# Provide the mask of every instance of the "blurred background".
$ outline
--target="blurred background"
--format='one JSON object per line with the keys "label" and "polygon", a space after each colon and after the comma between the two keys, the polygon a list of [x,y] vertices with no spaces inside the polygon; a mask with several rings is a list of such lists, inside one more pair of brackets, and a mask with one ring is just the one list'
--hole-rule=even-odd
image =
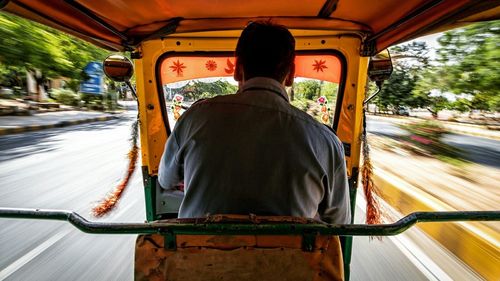
{"label": "blurred background", "polygon": [[[117,208],[110,215],[98,219],[91,216],[91,208],[118,184],[126,172],[131,124],[137,116],[137,106],[129,90],[123,85],[111,81],[102,74],[102,61],[109,52],[50,28],[0,12],[0,206],[74,210],[90,220],[132,222],[144,222],[144,199],[140,172],[136,171]],[[390,49],[394,66],[393,75],[367,107],[367,138],[371,148],[371,158],[386,216],[384,221],[391,222],[412,211],[477,210],[498,210],[500,206],[500,92],[500,21],[476,24],[398,45]],[[498,280],[500,224],[496,223],[461,223],[457,224],[426,224],[398,236],[384,239],[354,238],[352,280]],[[135,235],[90,235],[82,233],[63,222],[1,219],[0,224],[0,280],[132,280]],[[289,90],[291,104],[324,121],[324,97],[332,106],[327,112],[331,121],[338,89],[336,84],[316,80],[298,79]],[[225,79],[188,81],[163,87],[169,116],[173,124],[172,99],[177,94],[183,96],[186,106],[198,99],[236,92],[235,82]],[[356,222],[364,222],[362,197],[357,210]],[[369,92],[375,92],[375,86],[370,84],[366,86]]]}

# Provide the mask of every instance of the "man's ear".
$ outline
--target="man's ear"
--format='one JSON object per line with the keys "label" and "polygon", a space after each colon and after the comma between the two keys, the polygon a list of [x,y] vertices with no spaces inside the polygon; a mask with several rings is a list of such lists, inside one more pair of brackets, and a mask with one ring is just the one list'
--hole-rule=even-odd
{"label": "man's ear", "polygon": [[286,78],[285,79],[285,86],[292,86],[294,81],[295,71],[295,64],[293,61],[290,67],[290,71]]}
{"label": "man's ear", "polygon": [[238,59],[236,58],[235,64],[235,68],[233,76],[235,81],[243,82],[243,72],[242,65],[240,64]]}

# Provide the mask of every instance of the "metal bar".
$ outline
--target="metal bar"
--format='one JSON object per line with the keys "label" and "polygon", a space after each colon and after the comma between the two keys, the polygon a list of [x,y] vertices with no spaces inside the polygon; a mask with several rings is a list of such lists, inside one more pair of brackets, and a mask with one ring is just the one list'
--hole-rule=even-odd
{"label": "metal bar", "polygon": [[[367,100],[363,101],[363,105],[364,105],[368,104],[371,100],[379,94],[382,88],[382,86],[383,80],[381,83],[377,83],[377,91],[367,98],[365,99]],[[379,82],[378,80],[377,82]]]}
{"label": "metal bar", "polygon": [[[352,257],[353,236],[347,235],[341,238],[342,249],[343,253],[344,271],[344,276],[345,280],[350,280],[350,268]],[[351,222],[349,223],[354,223],[355,212],[356,208],[356,199],[359,173],[359,169],[356,167],[352,169],[352,175],[349,181],[349,189],[351,209]]]}
{"label": "metal bar", "polygon": [[149,222],[154,221],[156,218],[156,183],[154,178],[150,176],[149,175],[148,167],[143,165],[142,170],[143,179],[144,184],[145,200],[146,216],[146,220]]}
{"label": "metal bar", "polygon": [[120,38],[121,39],[126,42],[128,42],[128,38],[126,35],[119,31],[111,25],[96,15],[90,10],[84,6],[74,0],[64,0],[65,2],[71,6],[79,11],[93,21]]}
{"label": "metal bar", "polygon": [[314,250],[316,239],[316,233],[312,232],[313,233],[307,232],[302,234],[302,247],[303,251],[309,252],[313,252]]}
{"label": "metal bar", "polygon": [[136,42],[133,42],[134,45],[136,45],[140,43],[140,42],[147,41],[152,39],[156,39],[161,37],[166,36],[175,32],[182,18],[176,17],[178,18],[173,18],[169,20],[168,21],[164,26],[154,32],[150,34],[146,37],[141,39]]}
{"label": "metal bar", "polygon": [[327,0],[323,6],[318,14],[318,17],[323,18],[329,18],[334,11],[336,10],[338,2],[338,0]]}
{"label": "metal bar", "polygon": [[306,232],[314,232],[319,234],[332,235],[375,236],[387,236],[396,235],[403,232],[418,222],[441,222],[464,221],[500,221],[500,211],[478,211],[456,212],[418,212],[412,213],[391,224],[371,225],[358,224],[338,225],[323,224],[318,222],[317,224],[295,224],[291,223],[277,224],[249,224],[237,223],[233,224],[221,223],[207,223],[203,222],[194,224],[165,222],[143,223],[121,223],[91,222],[74,212],[59,210],[26,209],[18,208],[0,208],[0,217],[24,219],[41,219],[67,221],[83,232],[98,234],[162,234],[167,233],[192,235],[197,234],[245,234],[249,235],[262,234],[272,235],[277,234],[293,234],[300,235]]}
{"label": "metal bar", "polygon": [[[427,32],[431,31],[437,27],[442,25],[463,19],[474,14],[494,8],[500,5],[500,0],[495,0],[483,1],[477,0],[469,3],[469,4],[462,7],[456,11],[443,17],[427,26],[421,28],[417,31],[400,39],[396,42],[391,45],[394,45],[406,41],[412,38],[417,38],[426,35]],[[485,21],[494,19],[484,19]]]}
{"label": "metal bar", "polygon": [[408,21],[421,15],[438,5],[445,0],[435,0],[429,2],[414,10],[410,13],[381,31],[367,38],[367,42],[373,41],[387,33],[391,31],[408,22]]}

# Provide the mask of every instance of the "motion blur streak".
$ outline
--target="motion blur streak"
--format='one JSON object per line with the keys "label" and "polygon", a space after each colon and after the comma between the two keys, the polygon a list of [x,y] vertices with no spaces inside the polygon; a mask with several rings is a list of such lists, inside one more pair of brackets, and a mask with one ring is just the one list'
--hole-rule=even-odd
{"label": "motion blur streak", "polygon": [[[8,136],[0,137],[0,204],[3,207],[47,208],[73,210],[90,220],[124,222],[141,222],[145,220],[143,191],[140,173],[136,171],[117,208],[101,219],[95,219],[90,214],[92,206],[120,181],[127,166],[127,156],[130,125],[137,112],[132,110],[119,119],[103,122]],[[0,223],[0,271],[4,280],[133,280],[133,267],[135,235],[93,235],[82,233],[65,222],[3,219]],[[391,239],[369,241],[369,237],[357,237],[354,241],[352,272],[352,280],[429,280],[429,266],[423,266],[418,257],[410,257]],[[363,212],[358,208],[357,222],[363,221]],[[428,246],[433,243],[420,237]],[[432,252],[438,252],[434,244]],[[456,271],[454,262],[451,270]]]}

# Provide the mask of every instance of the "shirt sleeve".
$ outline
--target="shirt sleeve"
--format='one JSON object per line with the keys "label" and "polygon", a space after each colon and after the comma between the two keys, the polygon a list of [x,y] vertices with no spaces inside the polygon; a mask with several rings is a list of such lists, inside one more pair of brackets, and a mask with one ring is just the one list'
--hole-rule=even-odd
{"label": "shirt sleeve", "polygon": [[158,181],[160,185],[163,189],[169,190],[176,189],[174,188],[184,181],[183,169],[183,164],[178,161],[180,151],[179,150],[179,146],[175,134],[175,129],[174,131],[167,140],[163,154],[160,163],[158,175]]}
{"label": "shirt sleeve", "polygon": [[332,224],[351,224],[351,211],[348,180],[346,171],[345,158],[343,149],[341,145],[334,145],[333,147],[337,150],[335,154],[339,156],[334,160],[335,165],[331,171],[329,172],[324,180],[325,193],[322,201],[319,206],[318,212],[322,221]]}

